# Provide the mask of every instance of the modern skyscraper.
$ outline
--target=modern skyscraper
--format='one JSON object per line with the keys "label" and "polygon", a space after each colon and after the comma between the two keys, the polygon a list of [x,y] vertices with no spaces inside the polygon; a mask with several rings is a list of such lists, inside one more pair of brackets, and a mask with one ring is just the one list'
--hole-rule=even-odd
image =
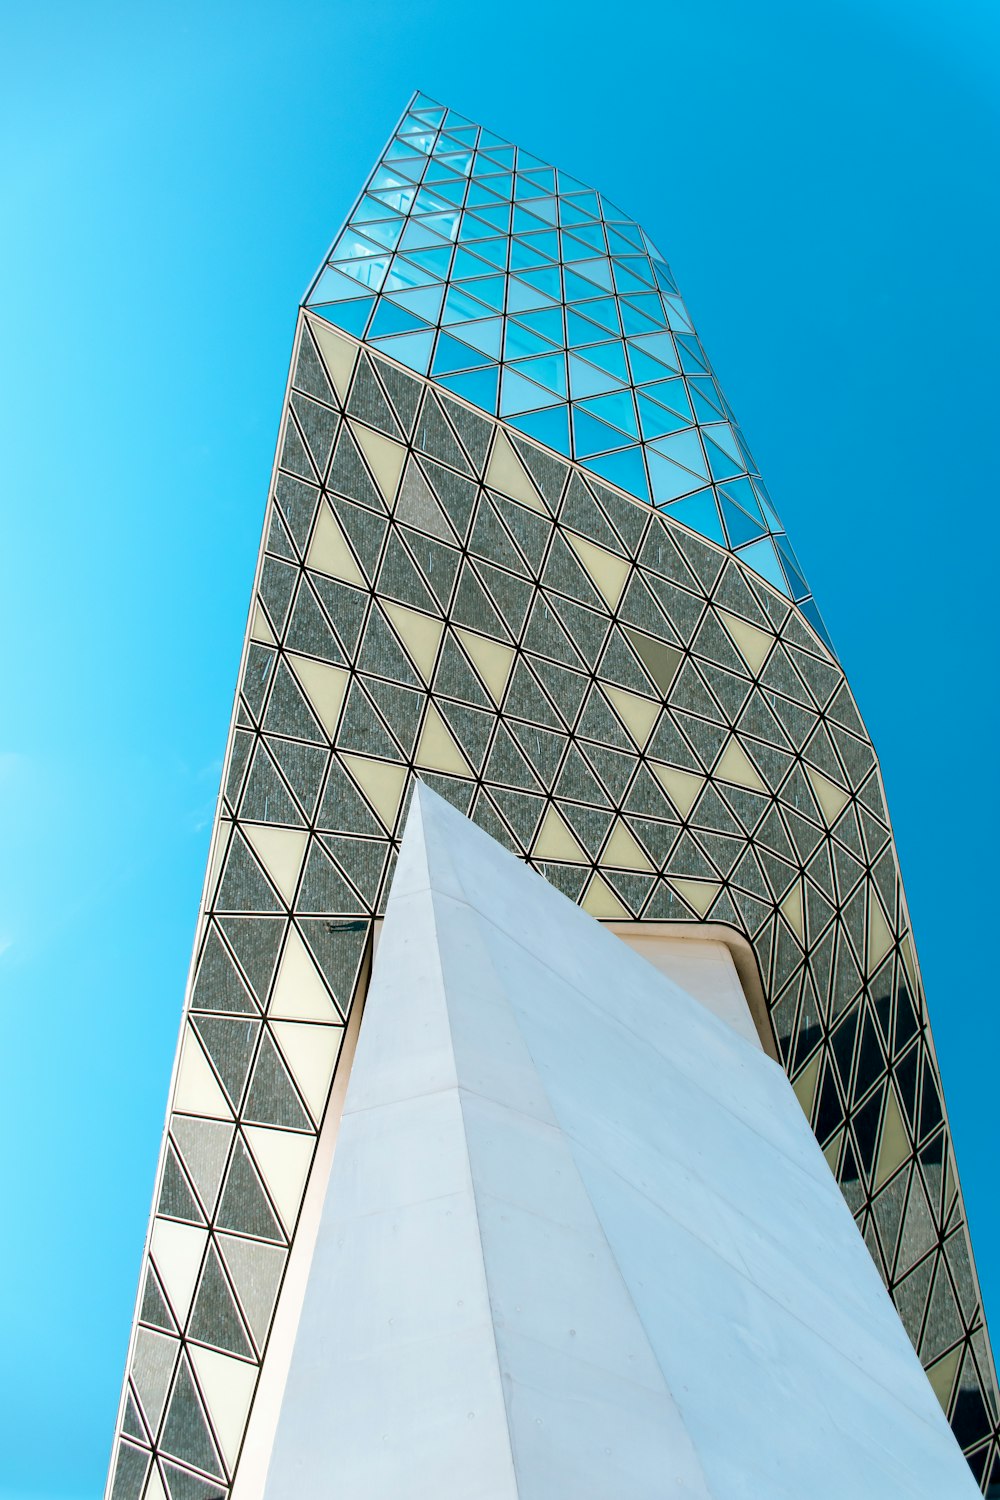
{"label": "modern skyscraper", "polygon": [[640,228],[595,191],[420,95],[415,96],[301,309],[204,895],[111,1473],[110,1500],[192,1500],[261,1494],[372,958],[374,925],[385,907],[410,788],[416,774],[590,913],[627,934],[634,924],[691,924],[731,946],[764,1043],[786,1071],[981,1487],[1000,1484],[995,1376],[913,942],[876,758],[797,562],[661,255]]}

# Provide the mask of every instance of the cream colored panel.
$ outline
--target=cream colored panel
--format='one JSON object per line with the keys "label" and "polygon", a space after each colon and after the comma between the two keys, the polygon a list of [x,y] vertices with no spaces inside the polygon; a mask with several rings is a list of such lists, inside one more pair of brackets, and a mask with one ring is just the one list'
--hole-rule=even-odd
{"label": "cream colored panel", "polygon": [[909,984],[911,995],[916,1005],[918,992],[917,983],[917,969],[916,956],[913,942],[912,933],[908,933],[901,945],[901,950],[903,961]]}
{"label": "cream colored panel", "polygon": [[766,794],[768,790],[761,777],[737,739],[733,737],[729,741],[714,769],[714,775],[725,781]]}
{"label": "cream colored panel", "polygon": [[876,1191],[910,1155],[912,1148],[908,1138],[894,1088],[888,1084],[882,1137],[878,1158],[875,1186]]}
{"label": "cream colored panel", "polygon": [[619,820],[614,828],[610,839],[601,856],[601,863],[616,867],[647,872],[652,871],[654,867],[624,822]]}
{"label": "cream colored panel", "polygon": [[893,936],[880,903],[875,893],[874,887],[869,887],[868,948],[868,973],[873,974],[893,946]]}
{"label": "cream colored panel", "polygon": [[486,486],[512,498],[543,514],[548,514],[540,499],[519,458],[501,429],[497,427],[485,479]]}
{"label": "cream colored panel", "polygon": [[842,1127],[830,1141],[824,1149],[824,1155],[831,1170],[836,1176],[845,1131]]}
{"label": "cream colored panel", "polygon": [[587,574],[599,591],[612,611],[616,610],[629,575],[630,567],[628,560],[568,531],[566,535]]}
{"label": "cream colored panel", "polygon": [[550,804],[543,820],[532,851],[532,859],[589,864],[587,856],[567,824],[554,805]]}
{"label": "cream colored panel", "polygon": [[144,1495],[144,1500],[169,1500],[155,1464],[151,1469],[148,1483]]}
{"label": "cream colored panel", "polygon": [[834,824],[849,800],[849,794],[820,772],[807,764],[806,771],[828,827]]}
{"label": "cream colored panel", "polygon": [[455,628],[461,643],[486,685],[496,704],[501,704],[510,675],[515,653],[511,648],[497,641],[483,637],[463,628]]}
{"label": "cream colored panel", "polygon": [[289,653],[288,659],[308,699],[331,740],[335,738],[337,726],[349,682],[349,673],[343,669],[326,662]]}
{"label": "cream colored panel", "polygon": [[254,611],[250,634],[252,639],[270,646],[277,645],[273,632],[261,605],[257,602]]}
{"label": "cream colored panel", "polygon": [[306,566],[311,569],[342,580],[354,586],[367,587],[367,582],[350,548],[331,507],[326,503],[321,503],[318,519],[306,557]]}
{"label": "cream colored panel", "polygon": [[214,1430],[219,1440],[227,1469],[232,1472],[240,1447],[257,1378],[257,1366],[192,1344],[188,1348],[199,1384],[204,1395]]}
{"label": "cream colored panel", "polygon": [[444,625],[443,621],[430,617],[410,608],[385,600],[382,606],[402,640],[407,652],[427,686],[431,682]]}
{"label": "cream colored panel", "polygon": [[288,904],[292,903],[309,836],[306,830],[288,829],[253,823],[245,823],[240,826],[267,872]]}
{"label": "cream colored panel", "polygon": [[793,1084],[793,1088],[807,1118],[811,1120],[811,1116],[816,1093],[823,1050],[819,1050],[807,1066],[799,1075]]}
{"label": "cream colored panel", "polygon": [[408,453],[404,445],[359,423],[351,422],[350,426],[375,477],[383,497],[390,508],[394,505],[400,478]]}
{"label": "cream colored panel", "polygon": [[625,689],[602,683],[603,690],[640,748],[644,749],[660,714],[662,705]]}
{"label": "cream colored panel", "polygon": [[617,896],[600,874],[595,873],[588,887],[582,906],[590,915],[600,920],[615,920],[628,919],[631,915]]}
{"label": "cream colored panel", "polygon": [[358,784],[366,798],[387,827],[391,829],[395,824],[406,783],[407,769],[404,765],[379,761],[353,754],[343,753],[342,758],[345,766]]}
{"label": "cream colored panel", "polygon": [[295,1224],[312,1158],[314,1138],[310,1135],[247,1125],[245,1133],[250,1150],[276,1206],[286,1231],[290,1234]]}
{"label": "cream colored panel", "polygon": [[188,1025],[185,1031],[173,1102],[174,1111],[230,1121],[234,1116],[229,1105],[192,1027]]}
{"label": "cream colored panel", "polygon": [[206,902],[209,906],[213,901],[227,850],[233,824],[228,820],[221,817],[213,841],[209,864],[209,874],[207,888]]}
{"label": "cream colored panel", "polygon": [[471,774],[471,770],[455,740],[434,704],[429,702],[415,757],[415,764],[426,769],[467,777]]}
{"label": "cream colored panel", "polygon": [[268,1012],[269,1017],[277,1019],[322,1022],[340,1024],[341,1018],[296,927],[290,926]]}
{"label": "cream colored panel", "polygon": [[314,1119],[319,1122],[326,1104],[330,1081],[343,1037],[342,1026],[319,1026],[306,1023],[278,1021],[272,1025],[273,1033],[297,1086],[302,1093]]}
{"label": "cream colored panel", "polygon": [[682,817],[688,817],[707,780],[700,775],[651,761],[650,766],[661,783],[675,807]]}
{"label": "cream colored panel", "polygon": [[959,1365],[964,1349],[964,1343],[959,1345],[926,1371],[928,1379],[943,1409],[947,1410]]}
{"label": "cream colored panel", "polygon": [[719,894],[720,886],[713,882],[689,879],[672,879],[670,883],[680,896],[695,909],[699,916],[704,917]]}
{"label": "cream colored panel", "polygon": [[761,1049],[761,1040],[732,953],[725,942],[699,936],[697,925],[671,923],[667,932],[660,930],[660,923],[631,922],[616,930],[616,934],[627,946],[756,1047]]}
{"label": "cream colored panel", "polygon": [[773,635],[720,608],[718,614],[741,655],[755,677],[763,666],[775,640]]}
{"label": "cream colored panel", "polygon": [[183,1327],[188,1315],[208,1235],[207,1230],[156,1217],[152,1232],[150,1250],[153,1261],[178,1323]]}
{"label": "cream colored panel", "polygon": [[338,333],[324,319],[308,318],[309,324],[315,337],[325,366],[335,391],[342,401],[346,401],[358,351],[358,346]]}
{"label": "cream colored panel", "polygon": [[799,938],[804,941],[804,923],[802,886],[800,881],[796,881],[786,894],[781,903],[780,909]]}

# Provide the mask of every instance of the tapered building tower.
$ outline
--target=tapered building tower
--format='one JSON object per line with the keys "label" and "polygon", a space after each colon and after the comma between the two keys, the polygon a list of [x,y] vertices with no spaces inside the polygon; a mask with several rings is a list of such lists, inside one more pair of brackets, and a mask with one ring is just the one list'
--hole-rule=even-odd
{"label": "tapered building tower", "polygon": [[761,1047],[784,1068],[957,1439],[984,1491],[1000,1483],[995,1376],[917,961],[875,754],[797,562],[663,258],[641,229],[597,192],[419,94],[415,96],[301,308],[198,930],[109,1482],[109,1500],[251,1500],[262,1495],[296,1340],[377,939],[416,777],[632,946],[689,931],[729,949]]}

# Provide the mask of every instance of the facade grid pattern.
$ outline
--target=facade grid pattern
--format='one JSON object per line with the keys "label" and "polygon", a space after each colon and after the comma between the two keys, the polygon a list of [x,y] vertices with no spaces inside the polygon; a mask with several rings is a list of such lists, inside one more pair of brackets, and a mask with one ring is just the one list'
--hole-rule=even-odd
{"label": "facade grid pattern", "polygon": [[110,1500],[207,1500],[230,1493],[236,1476],[352,1008],[363,985],[373,922],[384,906],[409,793],[417,775],[601,920],[722,922],[753,944],[778,1052],[942,1404],[982,1486],[1000,1482],[995,1378],[917,963],[875,755],[841,670],[809,613],[727,533],[708,535],[673,504],[659,505],[448,383],[441,371],[415,369],[374,325],[382,300],[372,292],[364,326],[351,331],[323,308],[301,312],[217,818],[108,1490]]}

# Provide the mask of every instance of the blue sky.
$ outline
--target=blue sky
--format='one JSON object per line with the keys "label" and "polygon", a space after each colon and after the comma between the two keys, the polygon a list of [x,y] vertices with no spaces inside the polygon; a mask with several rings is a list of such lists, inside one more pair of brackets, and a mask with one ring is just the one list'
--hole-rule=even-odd
{"label": "blue sky", "polygon": [[6,12],[0,78],[1,421],[6,484],[0,594],[6,641],[0,747],[0,1005],[0,1194],[7,1228],[0,1254],[6,1391],[0,1410],[0,1500],[96,1500],[103,1484],[175,1040],[297,302],[413,87],[418,87],[597,186],[643,223],[672,265],[823,610],[883,762],[988,1307],[1000,1318],[1000,1211],[995,1190],[997,983],[989,945],[997,831],[994,597],[991,585],[997,332],[997,10],[985,0],[837,0],[811,7],[783,0],[640,0],[624,9],[593,4],[308,3],[41,4]]}

